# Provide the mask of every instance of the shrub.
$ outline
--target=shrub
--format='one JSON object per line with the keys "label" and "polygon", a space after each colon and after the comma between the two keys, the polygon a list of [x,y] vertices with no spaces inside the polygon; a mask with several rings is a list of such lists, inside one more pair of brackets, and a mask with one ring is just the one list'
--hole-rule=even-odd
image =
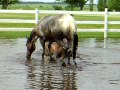
{"label": "shrub", "polygon": [[104,11],[105,9],[104,1],[103,0],[99,0],[97,7],[98,5],[98,11]]}
{"label": "shrub", "polygon": [[53,8],[56,10],[63,10],[63,7],[61,6],[53,5]]}

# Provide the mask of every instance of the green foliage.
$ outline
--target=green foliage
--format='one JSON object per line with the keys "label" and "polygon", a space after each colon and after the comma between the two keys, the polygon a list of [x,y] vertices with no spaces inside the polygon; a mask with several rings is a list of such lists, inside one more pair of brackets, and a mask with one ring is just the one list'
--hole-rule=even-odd
{"label": "green foliage", "polygon": [[75,1],[73,0],[65,0],[65,2],[71,6],[71,10],[73,10],[73,6],[75,5]]}
{"label": "green foliage", "polygon": [[[86,2],[86,0],[65,0],[65,2],[71,6],[71,9],[72,11],[74,6],[79,6],[81,11],[82,9],[83,11],[83,8]],[[87,0],[87,1],[88,1],[89,0]]]}
{"label": "green foliage", "polygon": [[93,11],[93,0],[90,0],[90,11]]}
{"label": "green foliage", "polygon": [[114,0],[114,7],[115,11],[120,11],[120,0]]}
{"label": "green foliage", "polygon": [[76,2],[76,6],[77,4],[80,8],[80,10],[83,10],[84,5],[85,5],[88,0],[87,1],[85,0],[75,0]]}
{"label": "green foliage", "polygon": [[120,11],[120,0],[109,0],[108,5],[108,10],[111,11],[115,10],[116,11]]}
{"label": "green foliage", "polygon": [[19,2],[19,0],[0,0],[0,5],[2,5],[2,9],[7,9],[8,5],[14,4]]}
{"label": "green foliage", "polygon": [[114,2],[113,1],[115,0],[109,0],[108,5],[108,10],[111,11],[114,9]]}
{"label": "green foliage", "polygon": [[104,11],[105,9],[105,7],[104,0],[99,0],[98,3],[98,11]]}
{"label": "green foliage", "polygon": [[53,5],[53,8],[56,10],[63,10],[65,8],[61,7],[63,6]]}

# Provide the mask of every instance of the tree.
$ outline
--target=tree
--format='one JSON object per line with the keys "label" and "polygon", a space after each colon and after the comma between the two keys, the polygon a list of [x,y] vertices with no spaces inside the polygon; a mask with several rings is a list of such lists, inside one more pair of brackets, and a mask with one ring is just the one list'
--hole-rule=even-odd
{"label": "tree", "polygon": [[81,11],[82,10],[83,10],[84,5],[85,5],[88,0],[65,0],[66,3],[70,4],[71,8],[71,10],[73,10],[73,6],[79,6]]}
{"label": "tree", "polygon": [[0,4],[2,5],[2,9],[7,9],[8,5],[14,4],[19,2],[19,0],[0,0]]}
{"label": "tree", "polygon": [[104,11],[105,9],[105,7],[104,0],[99,0],[98,3],[98,11]]}
{"label": "tree", "polygon": [[90,0],[90,11],[93,11],[93,0]]}
{"label": "tree", "polygon": [[71,8],[72,11],[73,9],[74,4],[75,6],[75,0],[65,0],[66,3],[70,4]]}
{"label": "tree", "polygon": [[120,11],[120,0],[114,0],[115,4],[114,2],[114,10],[116,11]]}
{"label": "tree", "polygon": [[108,10],[110,11],[114,10],[114,4],[115,6],[114,1],[115,0],[109,0],[108,5]]}
{"label": "tree", "polygon": [[76,0],[76,5],[77,3],[80,8],[80,10],[83,10],[84,5],[85,5],[88,0]]}
{"label": "tree", "polygon": [[120,1],[118,0],[109,0],[108,5],[108,10],[110,11],[115,10],[116,11],[120,11]]}

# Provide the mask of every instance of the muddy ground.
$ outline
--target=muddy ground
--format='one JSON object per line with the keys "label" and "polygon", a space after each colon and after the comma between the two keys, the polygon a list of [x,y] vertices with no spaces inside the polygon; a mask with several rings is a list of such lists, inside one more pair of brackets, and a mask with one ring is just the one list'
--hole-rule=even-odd
{"label": "muddy ground", "polygon": [[104,48],[88,47],[80,46],[78,49],[77,57],[76,61],[77,63],[77,67],[75,67],[73,62],[71,59],[71,66],[67,67],[61,67],[58,60],[56,63],[52,63],[47,60],[43,61],[41,59],[41,52],[42,54],[41,46],[38,44],[36,51],[33,53],[32,57],[32,61],[26,61],[25,54],[26,56],[26,49],[25,44],[26,40],[24,39],[20,39],[16,40],[12,39],[8,40],[1,39],[0,42],[0,90],[120,90],[120,48]]}

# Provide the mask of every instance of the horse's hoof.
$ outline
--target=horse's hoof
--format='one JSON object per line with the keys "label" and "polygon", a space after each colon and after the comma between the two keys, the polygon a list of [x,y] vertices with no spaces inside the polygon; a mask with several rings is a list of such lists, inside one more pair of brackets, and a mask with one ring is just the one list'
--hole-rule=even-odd
{"label": "horse's hoof", "polygon": [[28,55],[26,55],[27,60],[31,60],[31,57]]}
{"label": "horse's hoof", "polygon": [[76,66],[77,66],[76,62],[75,65]]}
{"label": "horse's hoof", "polygon": [[53,61],[55,60],[50,60],[51,63],[55,62]]}
{"label": "horse's hoof", "polygon": [[63,65],[61,66],[66,67],[66,64],[64,63],[61,64]]}
{"label": "horse's hoof", "polygon": [[69,61],[68,64],[69,65],[71,65]]}
{"label": "horse's hoof", "polygon": [[52,58],[50,58],[50,62],[54,62],[56,61]]}

